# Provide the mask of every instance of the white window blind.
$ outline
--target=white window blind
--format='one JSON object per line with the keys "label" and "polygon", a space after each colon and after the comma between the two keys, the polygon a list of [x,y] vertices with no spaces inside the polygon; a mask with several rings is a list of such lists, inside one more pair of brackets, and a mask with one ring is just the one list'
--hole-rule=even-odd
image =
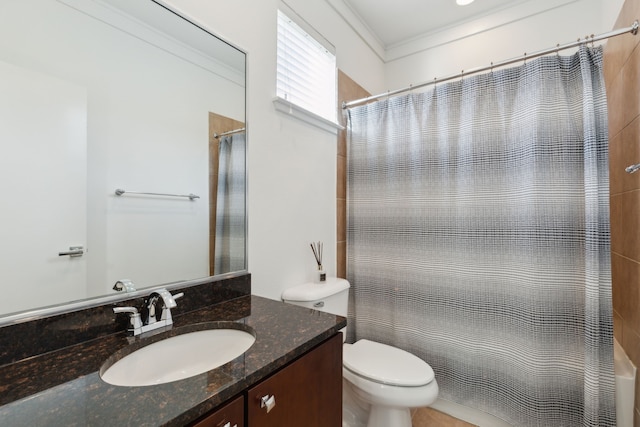
{"label": "white window blind", "polygon": [[313,37],[279,9],[278,15],[277,62],[277,96],[308,111],[332,122],[336,122],[336,61],[334,53]]}

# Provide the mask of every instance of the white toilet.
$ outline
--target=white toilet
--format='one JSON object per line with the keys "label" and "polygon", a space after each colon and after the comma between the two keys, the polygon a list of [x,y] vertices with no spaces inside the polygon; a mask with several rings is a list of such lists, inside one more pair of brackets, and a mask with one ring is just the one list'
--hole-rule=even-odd
{"label": "white toilet", "polygon": [[[411,419],[410,408],[429,406],[438,398],[438,387],[433,371],[429,365],[419,358],[403,350],[387,345],[362,339],[352,344],[343,344],[343,427],[411,427]],[[347,280],[336,278],[327,278],[327,283],[309,283],[290,288],[283,292],[282,298],[285,302],[347,317],[349,284]]]}

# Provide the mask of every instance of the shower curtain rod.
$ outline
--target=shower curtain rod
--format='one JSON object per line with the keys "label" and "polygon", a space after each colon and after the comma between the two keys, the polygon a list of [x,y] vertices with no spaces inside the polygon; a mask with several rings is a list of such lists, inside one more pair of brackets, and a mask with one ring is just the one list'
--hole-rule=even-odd
{"label": "shower curtain rod", "polygon": [[245,127],[233,130],[219,134],[218,133],[214,133],[213,137],[217,139],[220,137],[229,135],[245,131]]}
{"label": "shower curtain rod", "polygon": [[588,43],[592,43],[598,41],[628,33],[637,34],[640,24],[636,19],[630,27],[624,28],[595,36],[593,34],[583,39],[578,38],[577,41],[568,43],[563,45],[558,44],[556,47],[542,50],[529,54],[526,53],[522,56],[506,60],[486,66],[474,68],[444,77],[440,78],[434,78],[434,80],[411,86],[364,98],[342,103],[342,108],[345,109],[385,97],[389,97],[416,89],[470,75],[500,67],[521,61],[554,53]]}

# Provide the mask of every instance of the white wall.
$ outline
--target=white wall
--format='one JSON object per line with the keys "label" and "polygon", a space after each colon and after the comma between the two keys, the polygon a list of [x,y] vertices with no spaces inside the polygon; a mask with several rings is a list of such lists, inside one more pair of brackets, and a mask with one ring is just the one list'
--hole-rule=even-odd
{"label": "white wall", "polygon": [[[335,274],[335,222],[336,136],[292,119],[275,111],[272,100],[275,95],[276,12],[278,0],[243,0],[231,2],[220,0],[170,0],[170,3],[213,31],[248,52],[248,71],[249,181],[248,186],[249,231],[248,246],[249,270],[253,274],[252,286],[255,294],[278,299],[283,289],[312,279],[313,261],[309,241],[324,240],[328,274]],[[379,93],[470,67],[475,67],[572,40],[578,35],[608,31],[618,12],[622,0],[580,0],[545,14],[538,14],[475,36],[430,49],[385,64],[352,29],[326,1],[288,0],[287,4],[336,46],[338,67],[372,93]]]}
{"label": "white wall", "polygon": [[[526,52],[530,53],[575,41],[578,37],[610,31],[623,3],[619,0],[579,0],[570,2],[553,0],[537,0],[524,3],[495,15],[482,18],[459,27],[451,28],[420,41],[424,47],[416,53],[407,54],[416,50],[415,46],[394,47],[389,56],[398,58],[389,61],[386,66],[386,86],[391,90],[432,80],[436,77],[448,76],[468,69],[485,66],[508,59],[522,56]],[[624,25],[631,25],[634,19],[630,18],[630,22]]]}
{"label": "white wall", "polygon": [[[276,13],[279,4],[277,0],[206,1],[194,0],[170,0],[172,5],[222,37],[248,52],[248,160],[249,170],[248,193],[249,230],[248,247],[248,264],[252,277],[253,294],[278,299],[285,288],[312,280],[314,262],[309,242],[319,240],[324,241],[326,268],[329,275],[336,275],[336,135],[291,118],[275,110],[272,100],[275,96]],[[373,88],[383,88],[383,64],[335,13],[325,1],[290,0],[286,3],[336,47],[338,66],[357,81],[364,81]]]}

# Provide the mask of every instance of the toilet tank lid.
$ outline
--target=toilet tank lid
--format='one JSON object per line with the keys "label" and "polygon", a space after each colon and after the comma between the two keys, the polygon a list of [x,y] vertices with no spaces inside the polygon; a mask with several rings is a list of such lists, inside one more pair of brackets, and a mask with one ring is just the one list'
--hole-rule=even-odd
{"label": "toilet tank lid", "polygon": [[349,288],[350,286],[349,282],[345,279],[332,277],[327,277],[326,283],[307,283],[286,289],[282,294],[282,300],[287,301],[313,301],[325,298],[336,294]]}

